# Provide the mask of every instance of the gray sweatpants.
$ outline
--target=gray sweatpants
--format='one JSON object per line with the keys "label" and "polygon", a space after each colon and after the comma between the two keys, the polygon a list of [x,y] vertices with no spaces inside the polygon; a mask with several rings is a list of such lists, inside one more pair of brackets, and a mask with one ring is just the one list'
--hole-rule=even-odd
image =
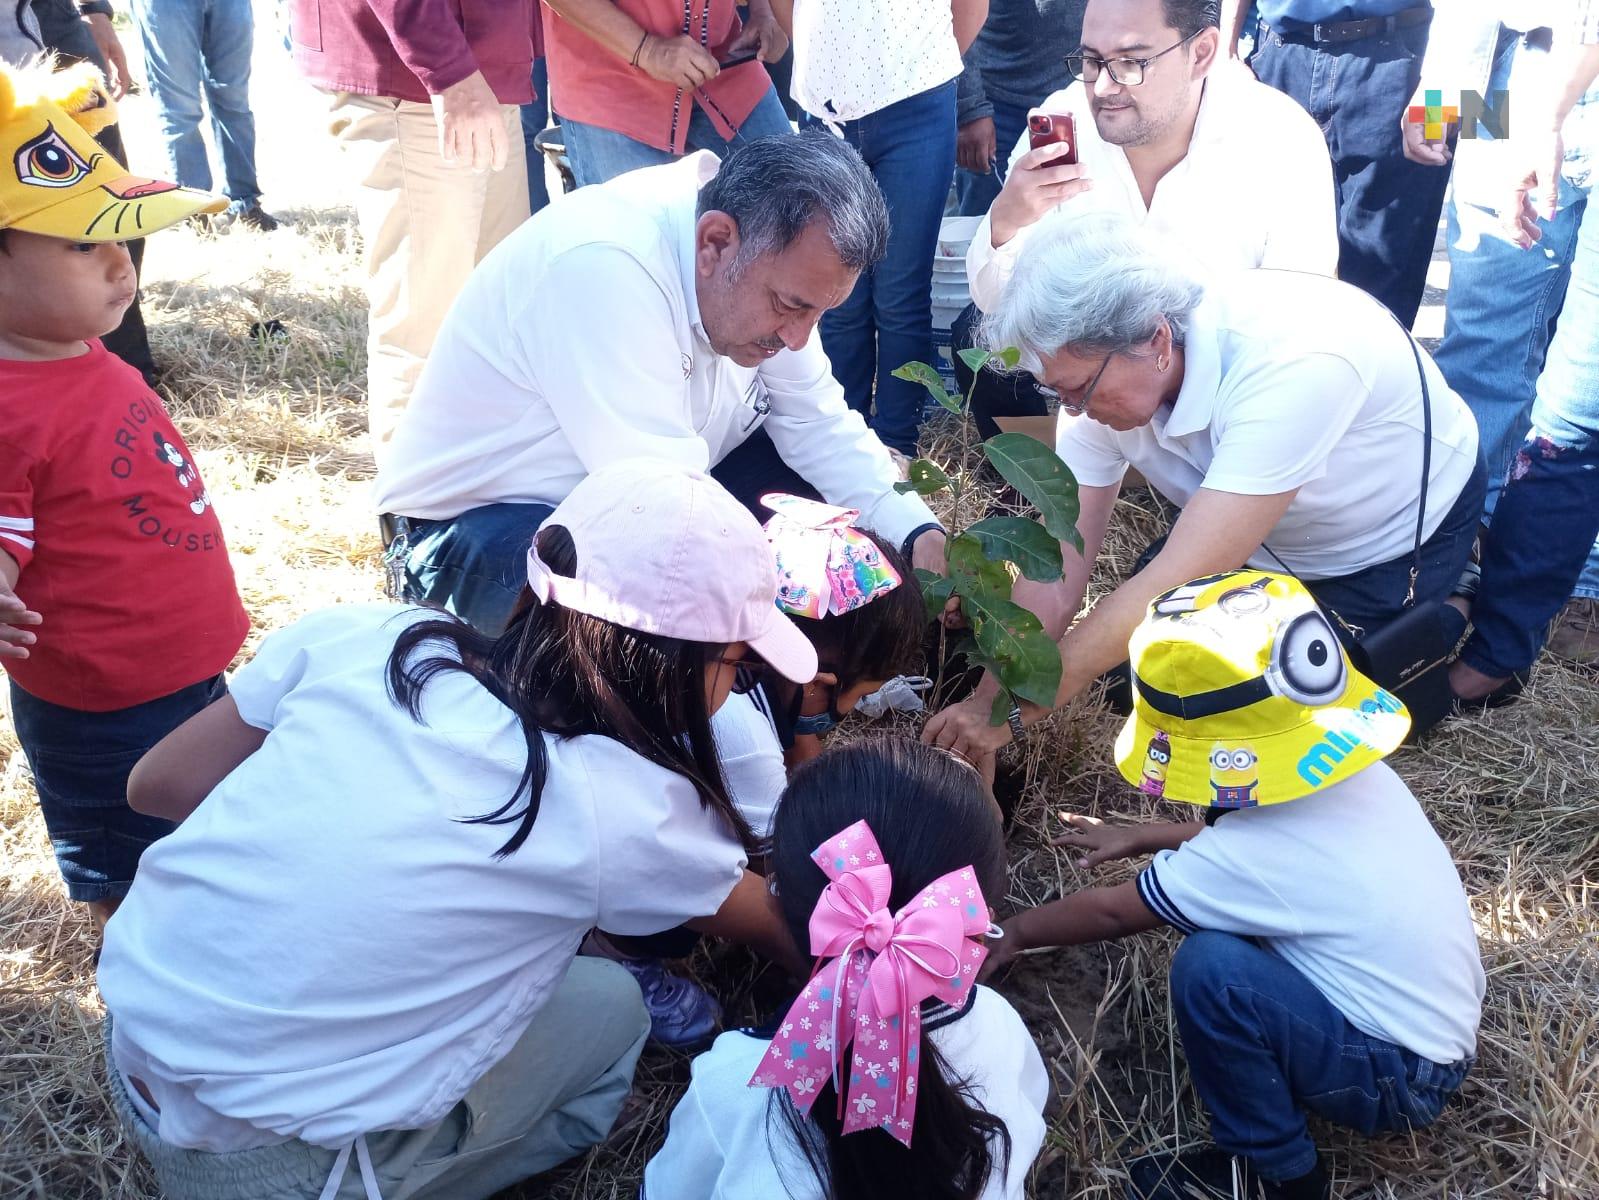
{"label": "gray sweatpants", "polygon": [[[636,981],[617,964],[600,958],[578,957],[524,1034],[439,1123],[426,1129],[381,1131],[365,1135],[381,1200],[480,1200],[585,1151],[606,1137],[630,1089],[635,1066],[651,1026]],[[184,1149],[165,1144],[133,1107],[120,1071],[108,1061],[112,1092],[124,1127],[152,1165],[167,1200],[319,1200],[339,1157],[337,1152],[297,1140],[261,1148],[221,1154]],[[373,1200],[351,1155],[336,1193],[337,1200]]]}

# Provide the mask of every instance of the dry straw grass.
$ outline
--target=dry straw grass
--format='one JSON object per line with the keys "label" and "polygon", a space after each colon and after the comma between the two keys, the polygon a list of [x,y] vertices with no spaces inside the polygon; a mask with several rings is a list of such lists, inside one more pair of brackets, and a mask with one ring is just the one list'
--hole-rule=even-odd
{"label": "dry straw grass", "polygon": [[[1371,1142],[1324,1129],[1341,1196],[1401,1199],[1483,1197],[1589,1200],[1599,1196],[1599,808],[1593,763],[1599,760],[1599,692],[1592,681],[1546,662],[1523,703],[1481,720],[1458,722],[1394,759],[1460,862],[1480,932],[1489,985],[1478,1069],[1436,1127],[1413,1138]],[[161,234],[149,310],[159,354],[171,367],[172,406],[200,459],[228,533],[240,582],[259,633],[321,604],[370,598],[379,593],[378,548],[367,498],[371,467],[362,432],[362,311],[347,212],[303,210],[295,228],[272,236]],[[149,1174],[124,1142],[105,1104],[89,928],[63,900],[25,765],[7,725],[0,726],[0,1197],[147,1199],[155,1194]],[[1051,1064],[1056,1086],[1048,1144],[1033,1177],[1035,1196],[1105,1200],[1122,1195],[1121,1161],[1132,1152],[1199,1141],[1205,1132],[1174,1034],[1163,977],[1175,939],[1151,934],[1119,945],[1030,957],[1006,981]],[[1012,904],[1039,902],[1086,883],[1124,878],[1126,866],[1083,873],[1047,844],[1054,811],[1065,807],[1114,819],[1154,814],[1162,806],[1128,792],[1105,756],[1116,721],[1084,699],[1035,735],[1017,764],[1028,780],[1012,837]],[[637,1083],[651,1110],[630,1140],[511,1193],[518,1196],[630,1197],[688,1070],[683,1055],[649,1052]],[[776,982],[741,951],[721,949],[698,959],[694,968],[722,991],[736,1020],[776,1002]],[[1123,571],[1160,522],[1154,503],[1137,496],[1121,508],[1097,589]],[[252,321],[283,320],[288,341],[260,343],[247,336]],[[939,456],[953,458],[948,429],[934,431]],[[851,727],[845,737],[879,736],[882,726]]]}

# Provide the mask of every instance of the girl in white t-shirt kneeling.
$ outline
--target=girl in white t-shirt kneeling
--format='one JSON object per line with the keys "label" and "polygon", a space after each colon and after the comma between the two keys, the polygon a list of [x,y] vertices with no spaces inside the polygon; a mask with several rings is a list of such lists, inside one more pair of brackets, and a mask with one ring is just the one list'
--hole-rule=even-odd
{"label": "girl in white t-shirt kneeling", "polygon": [[644,1200],[699,1200],[786,1196],[795,1200],[863,1200],[902,1195],[934,1200],[1020,1199],[1029,1167],[1042,1144],[1048,1079],[1038,1051],[1016,1011],[998,994],[976,983],[992,928],[987,899],[1006,890],[1005,850],[986,787],[975,770],[944,752],[906,740],[884,739],[834,748],[798,770],[777,811],[769,877],[793,936],[817,957],[818,967],[783,1019],[767,1030],[728,1032],[694,1063],[690,1087],[673,1113],[666,1143],[645,1170]]}
{"label": "girl in white t-shirt kneeling", "polygon": [[741,669],[761,662],[800,682],[815,676],[815,651],[775,607],[776,574],[757,522],[708,476],[638,459],[590,474],[530,539],[528,589],[506,632],[493,639],[440,612],[370,604],[321,610],[268,637],[226,696],[168,736],[132,772],[129,804],[184,823],[150,851],[107,936],[98,978],[108,1014],[109,1073],[120,1116],[171,1200],[347,1197],[468,1200],[488,1196],[598,1143],[617,1117],[649,1026],[637,984],[617,964],[574,956],[590,929],[642,936],[683,925],[748,941],[789,962],[797,956],[763,880],[745,870],[749,828],[727,796],[709,724]]}

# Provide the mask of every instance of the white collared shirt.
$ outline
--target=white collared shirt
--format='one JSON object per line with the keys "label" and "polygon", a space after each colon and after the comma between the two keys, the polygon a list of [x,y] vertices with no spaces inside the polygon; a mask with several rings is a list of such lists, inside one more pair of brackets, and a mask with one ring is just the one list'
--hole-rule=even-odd
{"label": "white collared shirt", "polygon": [[963,64],[954,31],[950,0],[796,0],[793,7],[794,68],[791,89],[792,98],[816,118],[837,122],[855,120],[954,79],[962,72]]}
{"label": "white collared shirt", "polygon": [[[665,1141],[645,1169],[642,1200],[735,1200],[786,1196],[794,1200],[822,1200],[827,1193],[782,1118],[771,1106],[772,1091],[748,1085],[767,1051],[768,1041],[744,1031],[722,1033],[711,1049],[693,1060],[691,1083],[672,1113]],[[1027,1176],[1046,1133],[1042,1112],[1048,1097],[1049,1078],[1038,1049],[1020,1016],[1004,997],[980,984],[969,1009],[956,1020],[925,1032],[925,1039],[936,1046],[954,1078],[965,1081],[971,1100],[1004,1123],[1011,1140],[1008,1170],[995,1170],[984,1184],[980,1200],[1022,1200]]]}
{"label": "white collared shirt", "polygon": [[[1079,160],[1094,186],[1057,207],[1074,213],[1113,212],[1148,221],[1182,241],[1203,264],[1216,269],[1270,267],[1334,275],[1339,253],[1332,168],[1325,140],[1313,119],[1293,99],[1253,79],[1239,66],[1222,64],[1208,76],[1187,155],[1160,180],[1147,207],[1124,150],[1100,138],[1083,85],[1077,81],[1043,101],[1041,108],[1074,115],[1079,142]],[[988,216],[984,217],[968,249],[967,266],[972,298],[982,311],[993,310],[1035,225],[1021,230],[1002,247],[994,248]],[[1009,171],[1030,148],[1025,132],[1009,159]]]}
{"label": "white collared shirt", "polygon": [[99,987],[113,1018],[113,1056],[119,1069],[144,1081],[156,1103],[156,1132],[170,1145],[221,1153],[296,1138],[333,1148],[371,1130],[424,1128],[440,1120],[519,1038],[563,977],[589,929],[642,936],[716,912],[742,876],[746,856],[688,781],[605,736],[543,737],[547,773],[533,832],[514,854],[494,857],[515,826],[471,822],[516,797],[529,752],[521,720],[475,679],[459,671],[436,674],[423,686],[419,719],[395,704],[387,686],[388,659],[402,630],[433,612],[374,604],[322,609],[269,636],[230,684],[240,718],[267,736],[176,831],[145,851],[135,883],[108,932],[99,967]]}
{"label": "white collared shirt", "polygon": [[697,192],[720,163],[703,151],[669,165],[637,171],[563,198],[521,226],[478,265],[447,315],[376,481],[378,510],[423,519],[444,519],[498,501],[558,504],[593,468],[629,457],[662,458],[701,471],[721,460],[763,423],[784,460],[833,504],[859,509],[865,524],[896,544],[934,517],[918,496],[893,491],[898,476],[886,449],[845,401],[816,335],[799,351],[782,351],[758,367],[742,367],[713,351],[699,318],[694,257]]}
{"label": "white collared shirt", "polygon": [[[1175,403],[1141,427],[1120,432],[1085,416],[1061,420],[1057,451],[1084,487],[1117,484],[1130,464],[1163,496],[1181,508],[1200,488],[1243,495],[1272,495],[1299,489],[1266,543],[1295,574],[1310,580],[1338,577],[1408,554],[1413,547],[1420,494],[1424,422],[1416,363],[1407,338],[1387,310],[1352,286],[1303,272],[1236,271],[1211,281],[1192,317],[1184,349],[1184,379]],[[1421,357],[1429,384],[1433,437],[1424,537],[1438,529],[1478,462],[1475,418],[1423,350]],[[1282,569],[1262,550],[1248,561],[1258,569]]]}

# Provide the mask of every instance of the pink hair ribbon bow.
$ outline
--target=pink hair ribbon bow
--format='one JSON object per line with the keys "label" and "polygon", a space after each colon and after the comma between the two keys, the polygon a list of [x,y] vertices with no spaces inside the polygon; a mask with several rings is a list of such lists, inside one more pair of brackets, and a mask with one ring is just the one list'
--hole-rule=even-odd
{"label": "pink hair ribbon bow", "polygon": [[777,606],[788,614],[814,619],[854,610],[902,584],[900,574],[884,560],[876,544],[853,524],[860,516],[857,510],[835,507],[794,495],[776,493],[762,496],[762,503],[774,513],[764,527],[776,559],[779,582]]}
{"label": "pink hair ribbon bow", "polygon": [[[785,1017],[750,1085],[787,1088],[799,1112],[807,1115],[821,1087],[830,1076],[840,1100],[844,1134],[880,1127],[909,1147],[914,1121],[919,1064],[922,1001],[934,996],[957,1008],[965,1006],[988,951],[978,939],[989,929],[989,913],[972,867],[950,872],[930,884],[897,913],[887,911],[893,876],[867,823],[860,820],[822,844],[811,856],[832,882],[825,887],[809,922],[812,953],[818,956],[818,968]],[[847,1093],[840,1079],[847,1072]]]}

